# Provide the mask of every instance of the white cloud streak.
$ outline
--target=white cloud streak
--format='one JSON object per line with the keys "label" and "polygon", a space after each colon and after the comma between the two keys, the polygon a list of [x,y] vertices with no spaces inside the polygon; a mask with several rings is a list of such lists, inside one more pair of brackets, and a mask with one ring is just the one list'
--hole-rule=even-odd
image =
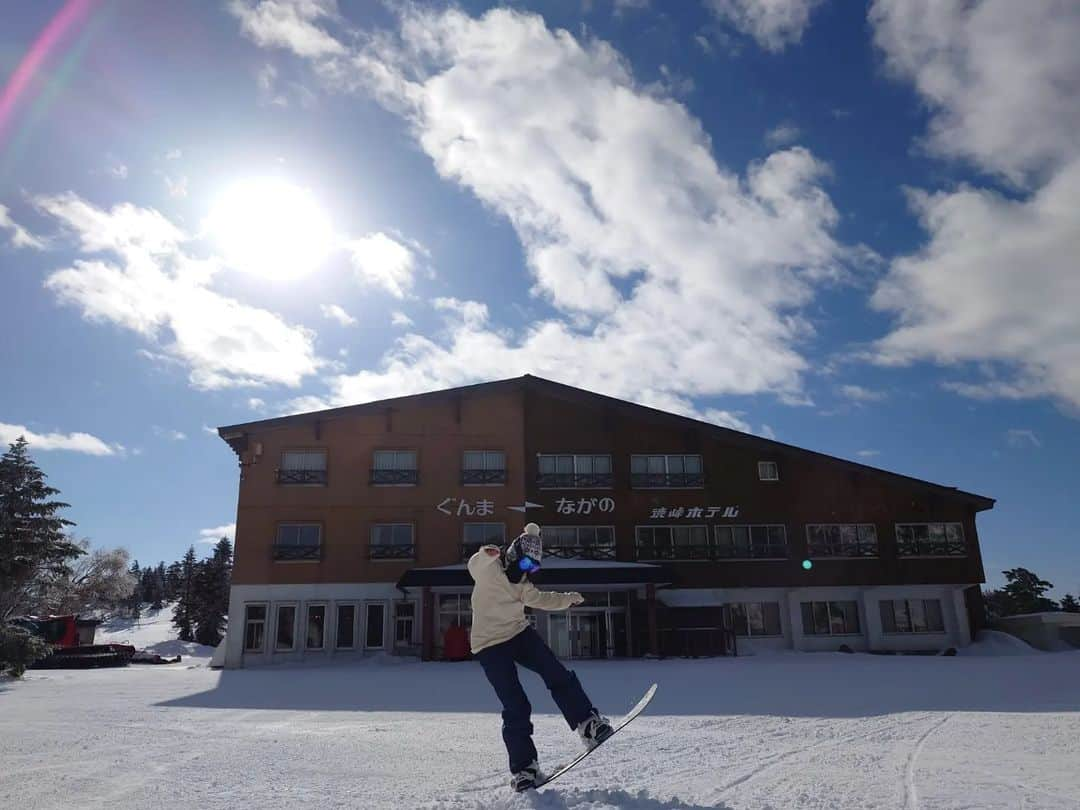
{"label": "white cloud streak", "polygon": [[358,324],[358,320],[343,309],[340,305],[334,304],[322,304],[320,308],[324,317],[335,321],[343,326],[350,326]]}
{"label": "white cloud streak", "polygon": [[17,223],[11,218],[9,209],[0,203],[0,230],[6,230],[11,232],[10,241],[11,245],[17,248],[31,248],[40,250],[45,248],[45,243]]}
{"label": "white cloud streak", "polygon": [[412,288],[416,267],[415,255],[408,247],[383,233],[376,233],[345,242],[344,248],[348,254],[357,279],[363,284],[381,288],[396,298],[405,298]]}
{"label": "white cloud streak", "polygon": [[211,528],[207,528],[201,529],[199,533],[200,537],[198,544],[208,544],[213,545],[220,541],[223,537],[228,539],[231,543],[235,543],[235,537],[236,523],[230,523]]}
{"label": "white cloud streak", "polygon": [[84,432],[60,433],[56,432],[41,434],[31,430],[23,425],[0,423],[0,444],[4,445],[4,449],[21,436],[25,438],[32,450],[39,451],[67,451],[96,456],[109,456],[124,455],[124,445],[110,444],[93,435]]}
{"label": "white cloud streak", "polygon": [[824,0],[705,0],[705,5],[720,22],[727,24],[744,34],[753,37],[763,49],[774,52],[780,52],[790,45],[798,43],[809,23],[811,14]]}

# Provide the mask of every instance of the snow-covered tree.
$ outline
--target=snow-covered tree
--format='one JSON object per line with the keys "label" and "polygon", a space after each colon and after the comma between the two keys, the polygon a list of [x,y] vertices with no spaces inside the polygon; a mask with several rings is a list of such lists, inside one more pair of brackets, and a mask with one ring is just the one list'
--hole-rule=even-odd
{"label": "snow-covered tree", "polygon": [[46,587],[42,591],[44,598],[42,603],[36,606],[36,611],[60,614],[113,611],[124,605],[137,585],[137,581],[129,570],[129,554],[124,548],[90,550],[89,540],[77,540],[78,547],[84,551],[84,555],[49,579]]}
{"label": "snow-covered tree", "polygon": [[69,561],[86,553],[65,532],[66,527],[76,525],[56,513],[69,505],[50,499],[60,492],[45,483],[46,477],[27,453],[27,442],[20,436],[0,458],[0,623],[26,607],[27,599],[42,585],[42,579],[61,572]]}
{"label": "snow-covered tree", "polygon": [[173,625],[178,631],[180,641],[194,641],[194,624],[197,608],[196,578],[198,562],[192,545],[180,563],[180,580],[178,584],[177,603],[173,613]]}

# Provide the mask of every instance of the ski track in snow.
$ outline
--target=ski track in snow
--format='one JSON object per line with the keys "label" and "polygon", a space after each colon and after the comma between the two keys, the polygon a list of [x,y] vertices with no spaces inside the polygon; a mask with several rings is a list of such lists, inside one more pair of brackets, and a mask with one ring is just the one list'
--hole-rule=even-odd
{"label": "ski track in snow", "polygon": [[[593,699],[611,715],[628,708],[653,680],[661,685],[654,703],[631,726],[551,787],[518,796],[509,792],[497,703],[477,664],[424,664],[377,658],[348,663],[217,672],[190,658],[178,665],[110,670],[29,672],[24,682],[0,681],[0,806],[32,810],[79,808],[198,810],[368,808],[446,810],[834,810],[838,808],[932,810],[941,808],[1071,810],[1080,809],[1080,654],[1063,653],[1006,657],[925,658],[796,654],[692,661],[575,662],[574,667]],[[578,745],[536,678],[526,673],[541,764],[561,764]]]}

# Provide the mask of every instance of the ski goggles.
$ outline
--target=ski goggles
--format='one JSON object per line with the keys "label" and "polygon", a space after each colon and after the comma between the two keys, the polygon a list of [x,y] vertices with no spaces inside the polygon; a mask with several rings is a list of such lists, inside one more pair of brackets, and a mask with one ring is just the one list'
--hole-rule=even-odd
{"label": "ski goggles", "polygon": [[519,558],[518,565],[519,569],[526,573],[532,573],[541,569],[541,563],[530,556],[526,555]]}

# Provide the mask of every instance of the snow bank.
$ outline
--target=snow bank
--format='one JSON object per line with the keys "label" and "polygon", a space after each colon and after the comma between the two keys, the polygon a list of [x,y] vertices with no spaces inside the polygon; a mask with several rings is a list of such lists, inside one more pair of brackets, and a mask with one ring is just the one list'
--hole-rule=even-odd
{"label": "snow bank", "polygon": [[968,646],[958,649],[958,656],[1000,656],[1041,655],[1043,652],[1031,646],[1024,641],[1007,633],[1000,631],[985,629],[980,631],[975,642]]}
{"label": "snow bank", "polygon": [[129,644],[140,650],[145,650],[167,657],[181,655],[185,661],[189,658],[202,659],[209,659],[214,651],[215,647],[180,641],[177,637],[177,631],[172,625],[172,615],[175,603],[167,603],[161,610],[144,609],[138,619],[115,617],[108,620],[97,628],[95,639],[96,643],[114,643]]}

